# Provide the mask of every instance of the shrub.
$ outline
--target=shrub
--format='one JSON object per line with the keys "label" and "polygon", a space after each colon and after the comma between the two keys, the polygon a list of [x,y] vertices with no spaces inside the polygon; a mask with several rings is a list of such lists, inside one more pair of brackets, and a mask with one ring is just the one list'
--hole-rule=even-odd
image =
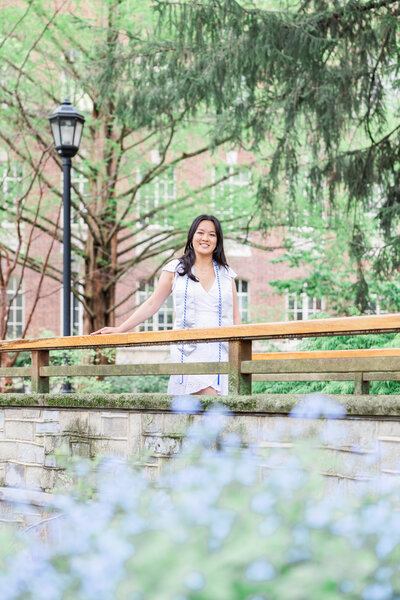
{"label": "shrub", "polygon": [[[213,408],[191,427],[181,453],[156,483],[150,482],[136,464],[107,459],[94,468],[87,462],[76,463],[73,469],[79,485],[72,494],[55,496],[54,505],[61,515],[46,522],[46,542],[43,529],[32,528],[16,539],[14,534],[4,534],[0,559],[0,587],[2,600],[56,599],[93,600],[129,599],[174,600],[270,600],[295,599],[324,600],[346,598],[354,600],[389,600],[400,596],[400,515],[397,509],[398,494],[366,490],[357,497],[348,498],[338,489],[327,493],[321,471],[320,441],[294,437],[293,447],[265,452],[243,445],[238,437],[225,429],[227,416]],[[297,408],[294,417],[343,416],[342,409],[329,400],[314,397],[311,402]],[[8,535],[8,556],[4,557],[5,535]]]}
{"label": "shrub", "polygon": [[[400,338],[399,334],[367,334],[365,335],[357,335],[307,338],[300,341],[297,348],[298,351],[308,351],[339,350],[373,348],[398,348],[400,343]],[[252,393],[270,393],[303,394],[317,393],[330,394],[352,394],[354,390],[354,383],[350,381],[308,382],[253,382],[252,387]],[[371,383],[370,390],[370,394],[400,394],[400,382],[392,381],[376,381]]]}

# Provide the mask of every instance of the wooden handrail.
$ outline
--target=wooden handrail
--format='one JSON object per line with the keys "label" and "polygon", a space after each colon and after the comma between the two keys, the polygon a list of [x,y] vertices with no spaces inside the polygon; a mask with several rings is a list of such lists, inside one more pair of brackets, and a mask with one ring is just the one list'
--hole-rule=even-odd
{"label": "wooden handrail", "polygon": [[[354,379],[356,392],[368,393],[369,380],[400,380],[400,348],[395,348],[293,352],[252,353],[252,340],[260,340],[396,332],[400,332],[400,313],[388,315],[351,317],[232,326],[227,327],[91,336],[82,336],[5,341],[0,341],[0,352],[15,352],[30,351],[31,367],[0,367],[0,377],[31,377],[32,391],[45,393],[49,392],[49,377],[90,376],[159,374],[228,374],[230,393],[244,395],[251,393],[251,379],[263,377],[269,380],[293,380],[309,378],[315,380]],[[86,348],[137,347],[210,341],[229,341],[229,361],[219,363],[171,363],[115,365],[51,365],[49,354],[51,350],[60,350]]]}
{"label": "wooden handrail", "polygon": [[367,357],[371,358],[390,357],[395,357],[400,356],[400,348],[370,348],[368,349],[331,350],[329,351],[312,351],[290,352],[279,352],[257,353],[252,353],[252,360],[258,361],[265,360],[292,360],[321,359],[344,358],[360,358]]}
{"label": "wooden handrail", "polygon": [[226,341],[244,341],[274,339],[280,339],[358,334],[400,332],[400,313],[391,314],[336,318],[301,321],[277,322],[212,328],[117,334],[108,335],[61,337],[21,340],[0,340],[0,352],[40,350],[135,346],[162,345],[185,342]]}

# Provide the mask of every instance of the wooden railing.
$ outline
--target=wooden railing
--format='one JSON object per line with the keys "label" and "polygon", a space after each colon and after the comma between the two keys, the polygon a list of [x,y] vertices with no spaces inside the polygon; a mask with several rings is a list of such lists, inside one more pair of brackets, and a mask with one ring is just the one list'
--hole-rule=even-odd
{"label": "wooden railing", "polygon": [[[278,381],[321,380],[355,380],[355,393],[368,393],[369,382],[375,380],[400,380],[400,348],[317,352],[252,354],[252,341],[259,340],[400,332],[400,313],[390,315],[368,316],[271,323],[204,329],[198,329],[91,336],[83,336],[7,341],[0,341],[0,352],[31,352],[31,367],[0,367],[0,377],[31,377],[33,392],[48,393],[50,377],[197,374],[229,374],[229,394],[250,394],[252,377],[256,380]],[[49,352],[56,350],[70,350],[82,348],[97,348],[136,347],[209,341],[229,341],[229,362],[134,364],[50,365]]]}

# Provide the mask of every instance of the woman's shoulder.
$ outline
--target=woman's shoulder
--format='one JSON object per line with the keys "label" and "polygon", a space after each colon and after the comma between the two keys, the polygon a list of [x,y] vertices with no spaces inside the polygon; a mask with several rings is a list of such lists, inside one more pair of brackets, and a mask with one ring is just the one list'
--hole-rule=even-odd
{"label": "woman's shoulder", "polygon": [[172,272],[176,272],[180,262],[181,261],[177,258],[175,258],[168,262],[162,269],[164,271]]}
{"label": "woman's shoulder", "polygon": [[237,275],[235,271],[230,267],[227,265],[225,266],[220,267],[220,270],[224,276],[234,279],[238,276]]}

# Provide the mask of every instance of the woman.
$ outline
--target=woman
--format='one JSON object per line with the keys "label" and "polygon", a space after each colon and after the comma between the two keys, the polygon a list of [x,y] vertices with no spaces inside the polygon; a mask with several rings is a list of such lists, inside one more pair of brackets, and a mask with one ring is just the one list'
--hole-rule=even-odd
{"label": "woman", "polygon": [[[140,308],[118,327],[104,327],[93,334],[123,333],[131,330],[157,312],[169,295],[173,293],[175,316],[174,329],[213,327],[237,324],[241,322],[234,279],[236,275],[227,264],[223,244],[223,235],[220,223],[216,217],[202,214],[195,219],[190,227],[183,256],[179,259],[174,259],[164,266],[157,286],[150,298],[143,303]],[[168,387],[168,393],[173,395],[196,394],[227,395],[227,375],[192,375],[176,376],[172,375]],[[171,347],[171,362],[224,362],[228,360],[228,344],[215,342],[198,344],[188,343]]]}

